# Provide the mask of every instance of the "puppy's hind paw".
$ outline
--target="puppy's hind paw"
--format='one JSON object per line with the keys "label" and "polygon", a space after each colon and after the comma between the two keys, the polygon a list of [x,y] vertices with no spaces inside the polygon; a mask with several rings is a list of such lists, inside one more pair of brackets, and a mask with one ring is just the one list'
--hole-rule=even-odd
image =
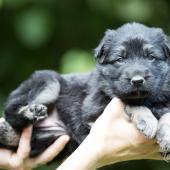
{"label": "puppy's hind paw", "polygon": [[23,114],[25,118],[31,121],[32,122],[36,122],[44,119],[48,116],[47,111],[47,107],[41,104],[32,104],[24,106],[20,109],[18,114]]}
{"label": "puppy's hind paw", "polygon": [[33,114],[34,112],[34,120],[38,121],[41,120],[45,119],[48,115],[47,114],[47,107],[41,104],[33,104],[31,105],[30,106],[30,110]]}

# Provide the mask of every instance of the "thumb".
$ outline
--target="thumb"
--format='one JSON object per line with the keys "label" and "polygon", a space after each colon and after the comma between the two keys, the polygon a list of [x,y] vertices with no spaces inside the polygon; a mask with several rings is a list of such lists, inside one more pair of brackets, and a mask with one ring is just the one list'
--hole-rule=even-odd
{"label": "thumb", "polygon": [[104,111],[103,115],[108,117],[112,119],[117,118],[122,116],[121,112],[122,113],[124,113],[124,110],[125,106],[121,100],[119,98],[115,97],[116,98],[113,98],[109,104],[107,106]]}

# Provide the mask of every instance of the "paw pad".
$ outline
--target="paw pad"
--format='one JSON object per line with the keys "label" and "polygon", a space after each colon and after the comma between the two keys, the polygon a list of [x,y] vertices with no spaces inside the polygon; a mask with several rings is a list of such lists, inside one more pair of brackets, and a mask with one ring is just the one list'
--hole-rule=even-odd
{"label": "paw pad", "polygon": [[41,104],[34,104],[30,105],[30,111],[34,113],[34,118],[36,121],[41,120],[47,117],[48,116],[47,111],[47,107]]}

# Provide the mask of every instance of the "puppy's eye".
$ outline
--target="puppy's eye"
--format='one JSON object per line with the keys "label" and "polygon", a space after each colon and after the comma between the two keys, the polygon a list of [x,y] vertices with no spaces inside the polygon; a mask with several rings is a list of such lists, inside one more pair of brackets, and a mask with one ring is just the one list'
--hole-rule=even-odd
{"label": "puppy's eye", "polygon": [[150,55],[148,59],[151,61],[155,61],[156,59],[157,58],[153,55]]}
{"label": "puppy's eye", "polygon": [[110,61],[106,61],[103,63],[101,64],[104,65],[108,65],[106,64],[112,65],[116,63],[118,64],[122,64],[124,62],[123,58],[119,57],[121,58],[119,58],[115,60]]}
{"label": "puppy's eye", "polygon": [[119,59],[115,60],[116,63],[121,64],[124,62],[123,58],[117,58]]}

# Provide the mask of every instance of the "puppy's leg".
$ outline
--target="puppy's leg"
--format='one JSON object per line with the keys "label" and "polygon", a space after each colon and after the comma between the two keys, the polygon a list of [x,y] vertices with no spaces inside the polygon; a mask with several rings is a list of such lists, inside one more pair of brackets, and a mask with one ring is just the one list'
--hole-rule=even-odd
{"label": "puppy's leg", "polygon": [[170,113],[166,113],[168,114],[164,114],[159,121],[158,126],[158,128],[156,136],[157,142],[159,143],[161,151],[164,152],[170,152]]}
{"label": "puppy's leg", "polygon": [[20,135],[16,130],[12,128],[10,124],[6,121],[5,120],[4,118],[0,118],[0,142],[1,144],[5,144],[7,146],[16,147],[18,145],[20,137]]}
{"label": "puppy's leg", "polygon": [[[59,96],[60,90],[60,82],[63,82],[62,78],[56,73],[52,71],[38,71],[33,74],[30,78],[22,84],[13,92],[11,94],[7,102],[5,112],[5,118],[9,123],[16,131],[19,135],[23,128],[30,124],[34,124],[33,132],[32,136],[31,145],[31,151],[30,156],[35,156],[42,152],[50,145],[60,136],[64,134],[67,134],[66,127],[64,126],[62,121],[60,121],[59,114],[55,112],[56,106],[56,102]],[[7,141],[6,137],[8,136],[8,132],[5,131],[0,138],[0,146],[6,147],[11,146],[16,146],[17,141],[14,144],[13,140]],[[11,139],[16,137],[12,133]],[[48,112],[48,118],[47,115],[47,110]],[[45,118],[45,120],[41,120]]]}
{"label": "puppy's leg", "polygon": [[58,96],[60,90],[59,77],[57,73],[50,71],[38,71],[33,74],[30,79],[29,79],[22,84],[14,91],[13,91],[8,99],[5,110],[5,117],[8,122],[15,128],[19,130],[21,130],[29,124],[31,124],[43,119],[47,117],[47,108],[48,104],[54,104]]}
{"label": "puppy's leg", "polygon": [[85,125],[89,126],[90,129],[91,127],[95,121],[103,112],[105,108],[110,101],[111,99],[105,96],[104,95],[101,91],[98,90],[96,91],[93,90],[91,93],[92,94],[87,95],[87,96],[83,102],[82,107],[82,119]]}
{"label": "puppy's leg", "polygon": [[141,107],[132,107],[126,106],[126,112],[132,121],[136,126],[138,130],[148,138],[151,139],[155,137],[157,129],[158,124],[158,120],[157,120],[149,109],[145,107],[139,106]]}

